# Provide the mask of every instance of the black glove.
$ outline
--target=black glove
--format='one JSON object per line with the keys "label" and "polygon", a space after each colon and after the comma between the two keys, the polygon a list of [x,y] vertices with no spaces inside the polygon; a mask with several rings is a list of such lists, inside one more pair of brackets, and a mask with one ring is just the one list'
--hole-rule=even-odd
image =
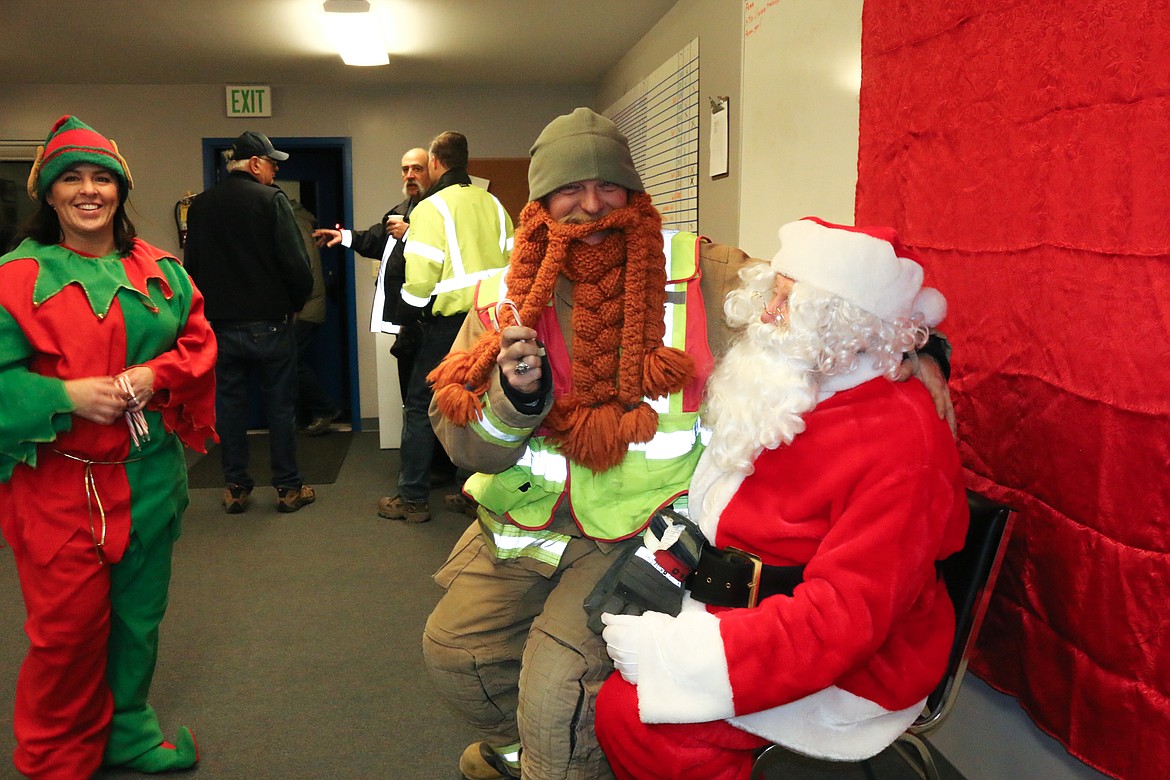
{"label": "black glove", "polygon": [[655,611],[677,616],[681,608],[685,580],[696,566],[705,540],[697,525],[673,510],[663,509],[654,515],[647,530],[645,543],[631,544],[621,553],[585,600],[583,606],[589,617],[586,625],[599,636],[604,628],[601,613],[639,615],[647,611]]}

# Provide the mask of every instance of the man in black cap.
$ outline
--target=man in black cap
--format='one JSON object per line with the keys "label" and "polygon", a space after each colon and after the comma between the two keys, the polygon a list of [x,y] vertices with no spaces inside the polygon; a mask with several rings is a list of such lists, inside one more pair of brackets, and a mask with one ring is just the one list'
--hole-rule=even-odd
{"label": "man in black cap", "polygon": [[225,487],[223,506],[230,515],[245,511],[254,482],[248,472],[248,446],[249,378],[256,373],[265,399],[269,433],[272,482],[277,491],[277,510],[291,513],[316,500],[313,488],[303,483],[296,459],[296,347],[292,322],[311,293],[313,282],[306,248],[287,197],[273,184],[280,162],[289,159],[263,133],[248,131],[239,136],[226,154],[228,177],[194,199],[189,211],[185,266],[205,297],[206,313],[220,344],[216,368],[216,426],[220,436]]}

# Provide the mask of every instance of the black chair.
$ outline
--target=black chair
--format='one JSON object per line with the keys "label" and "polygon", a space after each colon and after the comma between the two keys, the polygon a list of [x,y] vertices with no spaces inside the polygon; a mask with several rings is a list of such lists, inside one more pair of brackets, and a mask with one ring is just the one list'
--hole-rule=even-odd
{"label": "black chair", "polygon": [[[893,748],[926,780],[940,780],[933,757],[922,737],[938,727],[954,706],[967,666],[970,652],[975,644],[1002,561],[1014,519],[1012,510],[971,491],[967,491],[970,514],[970,522],[964,547],[940,563],[940,569],[955,609],[956,633],[945,676],[928,698],[921,716],[894,742]],[[751,778],[764,778],[764,758],[780,746],[772,745],[765,749],[755,761]],[[866,775],[873,776],[867,763]]]}

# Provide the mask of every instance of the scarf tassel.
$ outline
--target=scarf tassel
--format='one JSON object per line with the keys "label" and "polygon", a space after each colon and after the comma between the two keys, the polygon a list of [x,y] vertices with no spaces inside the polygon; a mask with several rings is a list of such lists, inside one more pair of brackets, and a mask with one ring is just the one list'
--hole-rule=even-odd
{"label": "scarf tassel", "polygon": [[620,463],[626,453],[626,447],[618,435],[621,424],[622,410],[617,402],[607,402],[596,406],[580,407],[570,415],[573,423],[559,448],[565,456],[597,473],[606,471]]}
{"label": "scarf tassel", "polygon": [[694,376],[695,364],[692,356],[675,348],[659,345],[648,352],[643,363],[643,390],[648,397],[657,398],[682,389]]}
{"label": "scarf tassel", "polygon": [[446,418],[459,427],[464,427],[481,416],[483,407],[480,399],[487,390],[486,382],[476,387],[468,387],[462,383],[461,378],[469,376],[476,357],[472,352],[461,351],[448,354],[439,365],[426,377],[434,388],[434,396],[437,406]]}

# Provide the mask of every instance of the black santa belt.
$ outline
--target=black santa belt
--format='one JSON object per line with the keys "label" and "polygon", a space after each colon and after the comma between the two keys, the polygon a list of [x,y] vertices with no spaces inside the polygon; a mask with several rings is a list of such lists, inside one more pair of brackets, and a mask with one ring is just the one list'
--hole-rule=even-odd
{"label": "black santa belt", "polygon": [[763,564],[759,557],[732,547],[720,549],[711,545],[704,545],[697,568],[688,578],[686,583],[693,598],[708,605],[724,607],[754,607],[765,598],[775,595],[792,595],[795,587],[803,581],[804,565],[776,566]]}

